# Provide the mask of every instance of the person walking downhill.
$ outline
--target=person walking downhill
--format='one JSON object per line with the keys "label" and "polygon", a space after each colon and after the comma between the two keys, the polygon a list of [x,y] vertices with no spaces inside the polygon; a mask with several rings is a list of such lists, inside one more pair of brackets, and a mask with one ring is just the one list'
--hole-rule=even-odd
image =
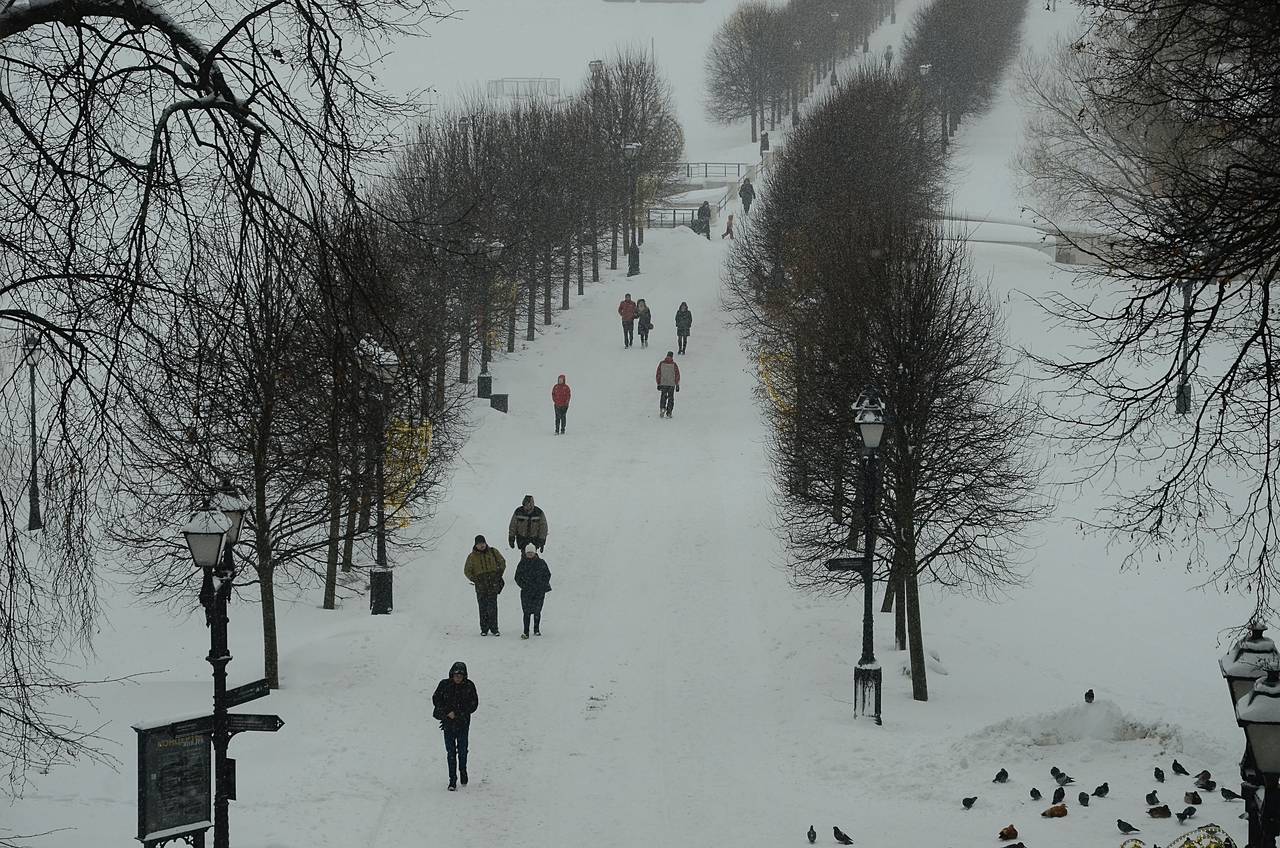
{"label": "person walking downhill", "polygon": [[744,178],[742,185],[739,191],[739,196],[742,204],[744,217],[748,214],[755,197],[755,190],[749,178]]}
{"label": "person walking downhill", "polygon": [[532,616],[534,635],[541,636],[540,629],[541,614],[546,593],[551,591],[551,573],[548,565],[539,555],[534,545],[530,544],[524,548],[524,555],[517,567],[514,578],[520,590],[523,618],[523,628],[522,639],[528,639],[530,634],[530,620]]}
{"label": "person walking downhill", "polygon": [[674,405],[674,393],[679,392],[680,380],[680,370],[674,359],[673,351],[668,351],[665,358],[657,365],[656,376],[657,387],[660,393],[659,408],[660,416],[671,417]]}
{"label": "person walking downhill", "polygon": [[491,633],[495,636],[499,636],[497,599],[505,584],[503,578],[506,565],[505,560],[497,549],[488,546],[483,535],[476,535],[472,552],[467,557],[464,569],[464,575],[474,586],[477,598],[482,637]]}
{"label": "person walking downhill", "polygon": [[551,390],[551,396],[553,403],[555,423],[555,434],[562,434],[565,429],[566,418],[571,396],[571,390],[566,381],[566,375],[562,374],[557,377],[557,382]]}
{"label": "person walking downhill", "polygon": [[651,311],[643,297],[638,300],[636,313],[638,326],[637,327],[642,347],[647,347],[647,342],[649,333],[653,325]]}
{"label": "person walking downhill", "polygon": [[637,305],[631,298],[631,293],[625,293],[624,300],[619,303],[618,313],[622,320],[624,341],[624,348],[630,348],[633,342],[634,326],[637,310]]}
{"label": "person walking downhill", "polygon": [[438,719],[444,735],[449,777],[448,790],[455,791],[459,780],[464,787],[468,784],[467,764],[469,741],[469,730],[471,715],[478,709],[478,692],[469,677],[465,662],[457,661],[451,666],[449,676],[440,681],[432,697],[434,718]]}
{"label": "person walking downhill", "polygon": [[701,232],[705,233],[706,239],[710,241],[710,228],[712,212],[708,201],[703,201],[697,212]]}
{"label": "person walking downhill", "polygon": [[515,510],[509,523],[509,547],[522,549],[531,542],[541,551],[545,546],[548,526],[545,514],[541,508],[536,506],[532,495],[525,495],[520,506]]}
{"label": "person walking downhill", "polygon": [[677,331],[678,347],[679,354],[685,354],[687,349],[687,341],[689,336],[692,323],[692,316],[686,302],[681,302],[680,306],[675,316],[675,322]]}
{"label": "person walking downhill", "polygon": [[730,240],[734,240],[734,234],[733,230],[734,222],[734,216],[732,213],[727,216],[727,223],[725,232],[722,235],[722,240],[727,236]]}
{"label": "person walking downhill", "polygon": [[894,52],[892,44],[886,44],[886,45],[883,55],[886,68],[886,71],[890,71],[891,69],[894,56]]}

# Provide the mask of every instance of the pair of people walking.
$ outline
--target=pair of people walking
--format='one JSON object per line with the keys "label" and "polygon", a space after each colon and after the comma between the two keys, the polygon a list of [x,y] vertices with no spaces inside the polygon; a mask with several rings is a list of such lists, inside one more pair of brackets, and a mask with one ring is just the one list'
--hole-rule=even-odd
{"label": "pair of people walking", "polygon": [[652,314],[650,309],[643,298],[633,302],[630,293],[626,293],[617,310],[622,321],[623,331],[624,349],[633,346],[637,322],[642,347],[647,346],[648,335],[652,328]]}

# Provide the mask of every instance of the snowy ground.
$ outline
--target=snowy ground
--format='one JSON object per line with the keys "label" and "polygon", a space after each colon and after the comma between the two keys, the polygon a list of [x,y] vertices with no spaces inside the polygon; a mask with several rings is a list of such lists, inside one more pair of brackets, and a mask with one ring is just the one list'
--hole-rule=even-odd
{"label": "snowy ground", "polygon": [[[776,538],[763,425],[752,398],[754,375],[719,307],[718,278],[727,243],[679,230],[647,232],[640,278],[612,277],[594,286],[520,355],[494,362],[495,390],[511,394],[508,416],[475,402],[476,424],[441,513],[424,531],[438,541],[397,572],[395,614],[371,618],[361,598],[326,614],[314,593],[281,610],[283,690],[244,710],[280,713],[288,723],[279,733],[236,737],[240,798],[232,808],[233,840],[241,848],[488,846],[799,845],[811,822],[825,845],[837,823],[860,844],[955,846],[996,844],[997,830],[1013,822],[1031,848],[1120,844],[1113,820],[1125,817],[1162,845],[1184,829],[1143,815],[1152,767],[1178,757],[1194,773],[1206,767],[1228,785],[1242,745],[1216,667],[1220,631],[1241,621],[1247,602],[1195,589],[1196,576],[1160,566],[1119,574],[1120,551],[1079,533],[1076,521],[1097,500],[1097,492],[1056,491],[1060,511],[1029,540],[1025,586],[989,601],[925,591],[925,642],[940,654],[927,703],[914,702],[891,642],[891,616],[877,616],[877,651],[886,671],[883,728],[851,718],[851,672],[860,640],[859,598],[813,599],[789,588]],[[68,827],[37,844],[73,848],[129,839],[136,825],[132,722],[201,710],[208,703],[207,634],[198,617],[173,622],[117,593],[111,596],[92,674],[157,673],[100,691],[96,717],[124,765],[119,772],[87,764],[38,777],[24,800],[0,812],[0,834]],[[479,4],[421,73],[469,55],[464,26],[521,35],[521,54],[501,40],[491,46],[492,76],[556,74],[565,56],[520,27],[571,10],[604,46],[640,29],[641,16],[691,16],[701,22],[657,44],[658,59],[682,77],[729,5],[557,3]],[[476,532],[502,545],[508,517],[527,491],[546,509],[551,529],[546,555],[554,575],[541,639],[521,642],[515,590],[500,600],[502,638],[482,638],[462,562]],[[1016,142],[1016,106],[1004,94],[985,118],[967,121],[957,138],[957,207],[1016,218],[1005,169]],[[974,263],[1004,297],[1014,340],[1042,348],[1070,342],[1047,330],[1028,297],[1064,284],[1044,255],[1026,246],[976,245]],[[482,702],[472,726],[471,786],[448,794],[440,734],[430,716],[429,693],[456,658],[468,662]],[[675,341],[672,316],[683,299],[693,311],[694,325],[673,420],[657,418],[653,368]],[[1048,767],[1057,764],[1087,790],[1109,780],[1111,796],[1060,820],[1043,819],[1027,788],[1053,789]],[[232,610],[232,684],[260,677],[257,610],[242,604]],[[648,300],[658,321],[649,348],[623,349],[615,307],[625,291]],[[563,372],[575,391],[566,436],[553,436],[549,390]],[[734,160],[739,140],[695,120],[691,140],[704,139],[708,159]],[[1240,807],[1209,793],[1197,822],[1217,821],[1241,835]],[[1046,13],[1032,5],[1028,40],[1041,42],[1070,12]],[[1162,788],[1161,799],[1180,810],[1185,777]],[[1013,775],[1006,786],[989,782],[1001,766]],[[682,109],[701,92],[678,87]],[[1091,686],[1099,702],[1085,707],[1080,694]],[[972,811],[959,806],[965,795],[980,796]]]}

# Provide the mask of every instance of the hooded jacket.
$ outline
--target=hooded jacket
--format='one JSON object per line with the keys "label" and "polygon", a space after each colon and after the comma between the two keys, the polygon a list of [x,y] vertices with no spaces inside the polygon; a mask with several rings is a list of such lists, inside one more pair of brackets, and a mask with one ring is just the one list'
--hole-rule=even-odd
{"label": "hooded jacket", "polygon": [[672,387],[679,386],[680,382],[680,373],[678,365],[672,357],[668,356],[661,361],[658,366],[655,374],[657,385]]}
{"label": "hooded jacket", "polygon": [[[478,709],[478,695],[474,685],[467,675],[466,664],[458,660],[451,667],[449,677],[440,681],[432,697],[433,707],[433,717],[441,721],[442,728],[447,723],[457,726],[469,726],[471,714]],[[464,677],[463,683],[459,684],[453,682],[452,675],[455,670],[462,670]],[[447,718],[451,711],[454,715],[453,719]]]}
{"label": "hooded jacket", "polygon": [[567,383],[565,374],[560,374],[556,383],[551,390],[551,396],[553,401],[553,405],[557,407],[566,407],[570,405],[571,390]]}
{"label": "hooded jacket", "polygon": [[643,308],[637,307],[636,315],[639,323],[638,325],[641,332],[645,333],[652,329],[652,313],[646,302]]}
{"label": "hooded jacket", "polygon": [[625,299],[619,303],[618,309],[618,313],[623,321],[632,321],[636,318],[637,306],[635,301]]}
{"label": "hooded jacket", "polygon": [[522,597],[541,597],[551,590],[551,574],[548,564],[540,557],[532,557],[522,556],[516,570],[514,580],[520,588]]}
{"label": "hooded jacket", "polygon": [[499,595],[502,588],[502,578],[506,565],[501,553],[495,547],[489,546],[483,552],[473,549],[466,559],[464,574],[468,580],[472,582],[478,595]]}
{"label": "hooded jacket", "polygon": [[692,315],[690,310],[686,307],[677,311],[675,315],[675,322],[678,335],[688,335],[692,324]]}
{"label": "hooded jacket", "polygon": [[509,523],[508,534],[508,544],[516,545],[517,540],[522,540],[522,544],[531,541],[539,547],[544,547],[549,529],[545,514],[541,508],[535,505],[531,510],[526,510],[523,504],[515,510]]}

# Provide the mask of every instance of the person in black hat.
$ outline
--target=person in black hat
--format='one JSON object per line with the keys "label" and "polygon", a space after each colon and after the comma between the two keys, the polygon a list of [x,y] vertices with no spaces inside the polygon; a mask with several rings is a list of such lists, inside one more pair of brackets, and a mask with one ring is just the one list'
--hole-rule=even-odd
{"label": "person in black hat", "polygon": [[482,636],[491,633],[499,637],[497,598],[504,587],[505,560],[497,549],[488,546],[483,535],[476,535],[473,549],[467,557],[464,569],[464,575],[474,586],[477,598]]}
{"label": "person in black hat", "polygon": [[464,662],[458,661],[451,666],[449,677],[440,681],[433,695],[433,716],[440,721],[445,743],[449,777],[448,791],[456,790],[459,778],[463,787],[468,784],[467,764],[470,717],[478,709],[478,696],[475,686],[468,676],[467,668]]}

